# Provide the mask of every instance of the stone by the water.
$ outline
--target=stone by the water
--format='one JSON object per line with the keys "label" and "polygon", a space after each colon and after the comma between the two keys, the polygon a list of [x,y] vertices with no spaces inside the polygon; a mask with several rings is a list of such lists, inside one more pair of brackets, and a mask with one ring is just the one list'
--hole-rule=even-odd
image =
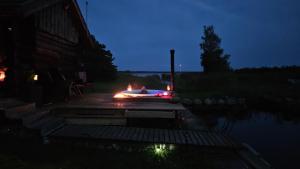
{"label": "stone by the water", "polygon": [[202,100],[200,99],[194,99],[194,104],[197,105],[202,105]]}

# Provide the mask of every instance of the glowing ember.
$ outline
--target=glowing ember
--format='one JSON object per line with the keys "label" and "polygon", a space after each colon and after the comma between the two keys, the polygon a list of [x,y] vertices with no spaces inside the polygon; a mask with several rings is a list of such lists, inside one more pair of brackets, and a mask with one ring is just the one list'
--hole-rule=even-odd
{"label": "glowing ember", "polygon": [[132,87],[130,83],[127,88],[127,91],[132,91]]}
{"label": "glowing ember", "polygon": [[170,91],[171,89],[170,85],[167,85],[167,91]]}

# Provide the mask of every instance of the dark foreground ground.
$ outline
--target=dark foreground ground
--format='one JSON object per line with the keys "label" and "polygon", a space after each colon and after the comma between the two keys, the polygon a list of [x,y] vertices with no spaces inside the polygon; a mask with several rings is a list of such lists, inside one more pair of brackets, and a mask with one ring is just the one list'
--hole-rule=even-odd
{"label": "dark foreground ground", "polygon": [[161,168],[165,169],[172,168],[178,169],[185,168],[205,168],[209,169],[220,168],[240,168],[245,166],[238,158],[234,152],[225,150],[217,150],[192,147],[182,147],[170,145],[163,145],[166,146],[163,150],[158,150],[159,145],[142,145],[125,143],[119,144],[99,144],[98,148],[84,148],[81,146],[75,146],[70,144],[56,145],[43,145],[40,141],[31,139],[18,139],[11,137],[1,135],[0,156],[0,168],[3,169],[88,169],[111,168],[126,168],[130,169],[151,168]]}

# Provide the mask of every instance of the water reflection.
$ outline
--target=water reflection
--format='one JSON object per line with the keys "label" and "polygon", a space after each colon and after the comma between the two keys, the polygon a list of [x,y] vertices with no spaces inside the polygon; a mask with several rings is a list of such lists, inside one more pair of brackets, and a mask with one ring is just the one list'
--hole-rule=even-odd
{"label": "water reflection", "polygon": [[300,123],[300,115],[299,113],[291,112],[272,112],[250,111],[231,111],[229,112],[194,112],[195,115],[196,113],[203,123],[205,127],[211,130],[217,130],[217,131],[226,133],[230,134],[234,127],[235,127],[236,123],[252,123],[255,121],[264,119],[270,121],[271,121],[276,125],[286,125],[290,124],[299,125]]}
{"label": "water reflection", "polygon": [[250,145],[261,154],[267,161],[271,163],[274,168],[293,168],[293,166],[297,164],[297,159],[299,158],[300,146],[299,144],[300,140],[300,113],[292,112],[274,112],[252,111],[230,111],[224,112],[218,111],[220,112],[193,112],[198,116],[205,128],[209,130],[216,131],[228,134],[234,138],[239,142],[244,142]]}

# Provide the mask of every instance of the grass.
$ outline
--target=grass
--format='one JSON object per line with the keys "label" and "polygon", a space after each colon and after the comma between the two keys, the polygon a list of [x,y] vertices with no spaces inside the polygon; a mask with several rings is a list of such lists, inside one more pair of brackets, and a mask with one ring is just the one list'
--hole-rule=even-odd
{"label": "grass", "polygon": [[292,85],[288,83],[288,79],[292,76],[288,74],[281,74],[267,73],[263,74],[229,73],[224,73],[222,74],[183,74],[177,77],[177,91],[183,96],[193,98],[198,97],[198,98],[218,96],[231,96],[251,98],[252,97],[262,97],[266,95],[270,96],[281,97],[289,97],[299,99],[300,95],[300,85]]}

